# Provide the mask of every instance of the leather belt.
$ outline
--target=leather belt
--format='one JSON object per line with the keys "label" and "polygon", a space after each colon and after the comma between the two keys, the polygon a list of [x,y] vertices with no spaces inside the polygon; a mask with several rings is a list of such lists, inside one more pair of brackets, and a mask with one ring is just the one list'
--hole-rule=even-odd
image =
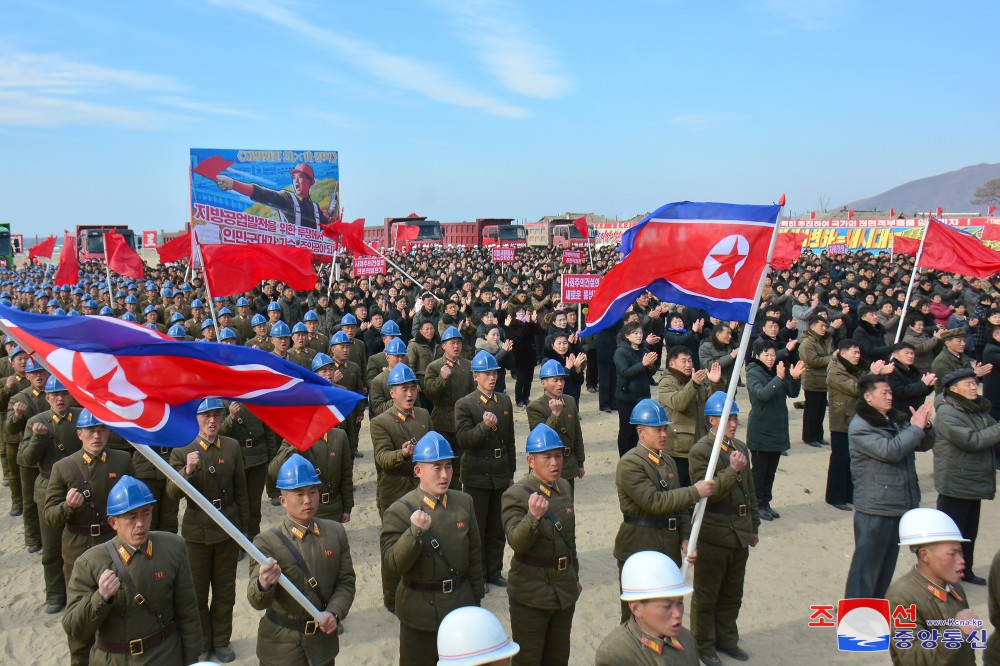
{"label": "leather belt", "polygon": [[706,511],[713,513],[727,515],[747,516],[749,512],[749,507],[745,504],[741,504],[737,506],[729,505],[714,505],[710,503],[706,506]]}
{"label": "leather belt", "polygon": [[513,559],[523,564],[535,567],[553,569],[559,571],[565,571],[568,567],[569,561],[569,557],[563,557],[552,559],[538,558],[523,554],[515,553]]}
{"label": "leather belt", "polygon": [[159,630],[144,638],[118,643],[105,641],[99,635],[96,639],[96,647],[106,652],[116,654],[127,654],[131,656],[142,656],[146,650],[150,650],[166,641],[174,632],[177,625],[172,621]]}
{"label": "leather belt", "polygon": [[382,471],[383,475],[394,477],[406,477],[410,478],[415,477],[411,468],[393,468],[391,469],[383,469]]}
{"label": "leather belt", "polygon": [[321,504],[328,504],[332,502],[336,497],[340,495],[340,490],[339,488],[330,492],[320,493],[320,500]]}
{"label": "leather belt", "polygon": [[461,575],[441,581],[431,582],[422,582],[414,581],[404,578],[403,581],[404,586],[415,591],[436,592],[447,594],[453,593],[454,589],[463,584],[467,579],[467,575],[461,573]]}
{"label": "leather belt", "polygon": [[502,458],[505,454],[505,449],[501,447],[502,448],[496,448],[486,451],[479,457],[487,460],[498,459]]}
{"label": "leather belt", "polygon": [[627,516],[623,516],[623,520],[625,524],[641,527],[663,529],[674,531],[678,529],[678,521],[676,517],[665,518],[661,519]]}
{"label": "leather belt", "polygon": [[[225,498],[218,498],[210,500],[216,509],[223,509],[235,503],[232,497],[227,495]],[[193,502],[188,502],[187,506],[191,510],[196,511],[200,511],[200,508]]]}
{"label": "leather belt", "polygon": [[66,529],[72,533],[92,537],[98,537],[102,535],[113,531],[109,524],[105,523],[95,523],[86,526],[72,525],[65,525]]}
{"label": "leather belt", "polygon": [[296,631],[308,636],[316,634],[317,629],[317,624],[314,620],[296,619],[285,616],[271,609],[267,609],[265,613],[265,617],[274,624],[282,627]]}

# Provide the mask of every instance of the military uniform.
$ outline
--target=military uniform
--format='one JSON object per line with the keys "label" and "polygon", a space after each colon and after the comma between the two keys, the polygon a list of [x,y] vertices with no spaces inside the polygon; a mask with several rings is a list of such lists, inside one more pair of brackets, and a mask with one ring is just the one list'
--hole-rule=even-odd
{"label": "military uniform", "polygon": [[[25,438],[21,453],[26,465],[38,467],[40,477],[36,480],[34,492],[36,506],[44,507],[53,465],[59,460],[80,450],[81,444],[76,432],[76,420],[81,410],[71,406],[63,416],[59,416],[51,409],[28,420],[25,430]],[[62,543],[63,527],[52,527],[42,519],[40,526],[42,549],[42,562],[47,605],[60,606],[66,603],[66,579],[63,572]],[[34,423],[40,423],[48,427],[48,433],[40,435],[33,432]]]}
{"label": "military uniform", "polygon": [[[417,488],[396,501],[385,511],[380,541],[383,566],[400,578],[397,590],[396,614],[400,621],[400,666],[433,665],[437,663],[436,633],[441,621],[450,612],[458,607],[478,605],[485,593],[480,535],[472,500],[468,495],[452,489],[439,499]],[[419,530],[410,523],[411,516],[418,508],[431,516],[432,523],[427,533]]]}
{"label": "military uniform", "polygon": [[[49,406],[46,400],[44,391],[36,389],[30,385],[13,396],[8,404],[4,426],[4,440],[9,452],[12,448],[16,451],[11,463],[17,465],[20,483],[21,503],[23,508],[22,521],[26,546],[33,547],[41,544],[39,510],[34,497],[34,488],[38,473],[37,466],[25,464],[20,450],[26,424],[29,419],[48,410]],[[20,403],[25,404],[27,409],[22,417],[17,418],[14,413],[14,405]]]}
{"label": "military uniform", "polygon": [[237,333],[238,339],[238,343],[242,345],[254,337],[253,328],[251,324],[252,317],[247,317],[237,314],[231,318],[230,327]]}
{"label": "military uniform", "polygon": [[616,627],[601,643],[597,651],[595,666],[698,666],[699,660],[696,642],[691,632],[687,629],[682,627],[677,638],[664,639],[644,632],[630,616],[626,622]]}
{"label": "military uniform", "polygon": [[[161,472],[140,452],[134,451],[132,457],[133,466],[136,478],[144,482],[156,500],[155,504],[151,505],[153,512],[150,530],[169,532],[176,534],[179,528],[178,516],[179,510],[179,499],[170,496],[167,492],[167,480],[165,475]],[[169,462],[170,455],[172,451],[172,447],[151,447],[152,451],[165,461]]]}
{"label": "military uniform", "polygon": [[388,410],[393,404],[389,390],[388,379],[388,368],[373,378],[369,384],[369,417],[373,419]]}
{"label": "military uniform", "polygon": [[328,353],[330,348],[330,338],[324,333],[318,331],[313,334],[307,334],[306,346],[318,353]]}
{"label": "military uniform", "polygon": [[[760,521],[750,465],[738,474],[731,468],[729,458],[734,449],[739,450],[749,461],[750,455],[744,442],[734,439],[728,443],[723,441],[714,479],[716,483],[715,492],[708,500],[697,547],[698,563],[695,568],[691,615],[691,625],[701,653],[710,655],[718,649],[736,648],[739,638],[737,620],[742,602],[746,565],[753,536],[758,532]],[[702,479],[706,473],[715,435],[710,432],[692,447],[689,457],[691,478]]]}
{"label": "military uniform", "polygon": [[563,408],[558,417],[553,415],[548,403],[551,396],[543,392],[541,396],[527,405],[526,412],[529,423],[529,431],[534,429],[539,423],[544,423],[556,431],[565,446],[562,478],[568,481],[572,492],[575,482],[579,475],[579,470],[585,465],[585,454],[581,422],[577,404],[573,396],[562,395]]}
{"label": "military uniform", "polygon": [[406,364],[412,369],[416,376],[421,389],[425,389],[424,383],[427,366],[434,360],[440,356],[440,347],[434,347],[433,342],[429,343],[418,342],[416,337],[407,344],[407,359]]}
{"label": "military uniform", "polygon": [[[343,375],[339,382],[335,382],[335,386],[362,394],[367,392],[360,367],[351,360],[342,362],[334,361],[333,366],[335,371],[339,370]],[[352,452],[357,453],[359,444],[360,426],[357,419],[364,414],[364,400],[360,400],[352,412],[340,425],[347,433]]]}
{"label": "military uniform", "polygon": [[183,539],[176,535],[162,532],[150,532],[146,547],[133,549],[116,536],[110,541],[142,600],[140,605],[120,573],[121,586],[110,602],[105,602],[98,592],[98,581],[105,570],[119,571],[106,545],[97,545],[88,550],[78,559],[69,582],[69,604],[61,623],[70,638],[93,644],[89,664],[130,665],[182,665],[197,661],[201,648],[201,630],[190,566]]}
{"label": "military uniform", "polygon": [[[188,498],[182,525],[182,535],[187,543],[203,633],[203,651],[229,646],[232,631],[232,619],[236,593],[235,584],[239,548],[219,526],[192,501]],[[169,463],[207,498],[239,529],[245,532],[249,524],[249,508],[243,459],[239,444],[229,437],[219,436],[211,443],[200,437],[188,445],[173,449]],[[201,462],[190,476],[185,471],[187,454],[198,451]],[[167,492],[178,500],[184,495],[182,490],[170,481]],[[209,587],[212,591],[212,603],[209,609]]]}
{"label": "military uniform", "polygon": [[[521,647],[521,652],[513,660],[514,665],[549,665],[569,664],[570,636],[575,605],[579,595],[579,567],[575,538],[575,516],[572,491],[566,479],[560,479],[555,486],[547,486],[530,472],[504,493],[502,504],[502,517],[507,540],[514,552],[508,577],[508,584],[512,637]],[[549,500],[549,510],[541,520],[537,520],[528,509],[529,496],[537,492]]]}
{"label": "military uniform", "polygon": [[320,480],[319,491],[320,501],[314,517],[342,522],[344,514],[350,514],[354,506],[353,458],[346,433],[338,428],[333,428],[304,451],[299,451],[288,442],[283,441],[276,456],[271,462],[267,470],[269,484],[275,484],[280,468],[292,454],[299,453],[314,466]]}
{"label": "military uniform", "polygon": [[304,346],[298,349],[293,345],[287,351],[286,359],[308,370],[311,370],[312,361],[317,352],[309,346]]}
{"label": "military uniform", "polygon": [[[898,606],[909,608],[912,604],[916,609],[916,618],[906,618],[917,625],[912,629],[913,645],[908,649],[899,649],[895,640],[890,640],[890,654],[894,665],[938,664],[952,666],[974,666],[976,662],[975,654],[970,643],[962,639],[957,649],[947,648],[944,639],[937,642],[932,649],[923,647],[916,635],[920,631],[936,630],[943,633],[947,629],[953,629],[957,631],[957,627],[949,627],[947,623],[963,610],[969,608],[965,591],[959,583],[942,589],[928,580],[914,567],[891,584],[886,595],[893,612]],[[897,628],[893,632],[894,638],[901,630]],[[936,626],[930,625],[929,621],[938,621]]]}
{"label": "military uniform", "polygon": [[[617,561],[620,573],[629,556],[640,551],[658,551],[670,557],[678,567],[682,566],[681,543],[689,539],[691,528],[691,509],[701,497],[694,486],[681,486],[675,462],[669,455],[654,452],[640,443],[620,458],[616,468],[615,481],[623,520],[616,537],[613,555]],[[631,617],[627,602],[622,602],[622,622]]]}
{"label": "military uniform", "polygon": [[[359,369],[367,367],[367,349],[363,341],[359,338],[356,337],[351,339],[351,348],[347,360],[356,364]],[[362,381],[366,384],[363,374],[362,376]]]}
{"label": "military uniform", "polygon": [[255,347],[267,352],[274,352],[274,346],[270,339],[270,337],[265,335],[266,336],[254,336],[248,339],[244,344],[244,346]]}
{"label": "military uniform", "polygon": [[[432,428],[446,438],[458,457],[454,462],[454,475],[452,481],[452,488],[461,487],[461,463],[462,449],[458,441],[455,420],[455,403],[472,392],[477,387],[473,379],[470,361],[460,357],[451,362],[442,356],[428,364],[424,378],[423,391],[434,407],[431,413]],[[451,376],[446,380],[440,376],[441,369],[447,365],[451,370]]]}
{"label": "military uniform", "polygon": [[241,406],[235,418],[228,412],[230,401],[223,401],[227,411],[218,434],[233,438],[240,445],[246,478],[247,494],[250,517],[246,532],[249,538],[253,539],[260,531],[262,498],[267,479],[268,465],[276,456],[278,447],[276,435],[260,418],[245,406]]}
{"label": "military uniform", "polygon": [[383,351],[370,356],[367,360],[366,369],[366,380],[370,387],[372,382],[379,374],[388,369],[388,361],[386,357],[386,353]]}
{"label": "military uniform", "polygon": [[708,432],[704,412],[704,406],[709,396],[718,390],[727,390],[724,384],[715,384],[706,378],[701,384],[696,384],[691,377],[668,366],[659,381],[657,399],[664,407],[671,422],[668,426],[668,440],[664,452],[673,459],[677,467],[681,485],[691,485],[691,475],[688,469],[688,457],[691,447]]}
{"label": "military uniform", "polygon": [[184,323],[185,330],[188,336],[195,340],[199,340],[203,339],[201,326],[205,320],[204,316],[200,318],[191,318]]}
{"label": "military uniform", "polygon": [[[974,367],[975,361],[970,357],[963,353],[957,356],[946,347],[937,354],[932,363],[930,372],[934,373],[940,379],[953,372],[961,369]],[[943,382],[939,381],[934,386],[935,393],[940,394],[944,389]]]}
{"label": "military uniform", "polygon": [[[355,575],[346,532],[340,524],[322,519],[314,519],[309,526],[301,526],[286,516],[279,526],[258,535],[253,542],[263,553],[275,559],[283,574],[320,610],[335,615],[339,623],[346,617],[355,598]],[[258,579],[261,564],[253,563],[247,594],[250,603],[256,610],[266,610],[258,625],[256,654],[261,664],[297,666],[303,664],[314,666],[333,664],[339,651],[338,632],[327,634],[317,629],[312,619],[287,591],[276,584],[267,591],[261,590]],[[308,580],[315,580],[316,586],[311,585]]]}
{"label": "military uniform", "polygon": [[[3,440],[3,444],[0,448],[3,460],[4,477],[8,482],[12,503],[12,509],[21,510],[23,505],[20,478],[20,472],[16,462],[17,451],[20,443],[19,437],[16,442],[7,436],[5,424],[7,408],[12,397],[31,385],[25,376],[16,374],[4,375],[3,380],[0,384],[0,436]],[[16,382],[12,388],[6,388],[6,378],[14,375]]]}

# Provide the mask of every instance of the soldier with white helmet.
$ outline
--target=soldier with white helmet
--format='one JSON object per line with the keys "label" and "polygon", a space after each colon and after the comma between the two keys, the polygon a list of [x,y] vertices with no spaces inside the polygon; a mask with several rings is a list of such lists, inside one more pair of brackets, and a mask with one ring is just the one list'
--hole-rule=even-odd
{"label": "soldier with white helmet", "polygon": [[442,621],[437,634],[438,658],[437,666],[510,666],[512,657],[520,651],[519,645],[511,640],[498,619],[488,610],[474,606],[466,606],[452,611]]}

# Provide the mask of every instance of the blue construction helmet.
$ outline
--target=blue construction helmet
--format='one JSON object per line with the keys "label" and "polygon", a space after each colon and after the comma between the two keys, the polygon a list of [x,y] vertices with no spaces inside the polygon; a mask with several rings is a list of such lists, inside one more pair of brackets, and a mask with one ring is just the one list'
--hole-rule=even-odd
{"label": "blue construction helmet", "polygon": [[172,325],[179,322],[183,322],[185,319],[184,315],[180,312],[175,312],[171,315],[169,323]]}
{"label": "blue construction helmet", "polygon": [[271,301],[266,308],[267,312],[276,311],[281,311],[281,305],[276,301]]}
{"label": "blue construction helmet", "polygon": [[137,323],[137,319],[133,313],[129,312],[125,312],[120,317],[121,320],[128,321],[133,323]]}
{"label": "blue construction helmet", "polygon": [[66,313],[64,309],[60,307],[58,308],[56,308],[56,309],[53,313],[54,316],[66,316]]}
{"label": "blue construction helmet", "polygon": [[46,307],[59,307],[59,301],[56,299],[50,299],[47,303]]}
{"label": "blue construction helmet", "polygon": [[199,299],[196,298],[190,302],[190,308],[194,309],[195,308],[203,308],[204,306],[203,302]]}
{"label": "blue construction helmet", "polygon": [[159,329],[156,323],[145,323],[147,324],[142,325],[148,329],[158,331]]}
{"label": "blue construction helmet", "polygon": [[[704,412],[705,416],[710,416],[721,417],[726,397],[726,393],[722,391],[717,391],[710,396],[706,402]],[[732,404],[730,415],[739,414],[739,409],[735,399]]]}
{"label": "blue construction helmet", "polygon": [[563,364],[555,359],[548,359],[542,366],[539,372],[539,378],[542,379],[557,377],[566,377],[568,374]]}
{"label": "blue construction helmet", "polygon": [[235,331],[231,328],[227,327],[223,327],[219,333],[220,341],[223,341],[233,339],[233,340],[237,339],[237,335]]}
{"label": "blue construction helmet", "polygon": [[282,338],[291,336],[291,332],[287,324],[282,321],[277,321],[271,328],[269,335],[274,338]]}
{"label": "blue construction helmet", "polygon": [[240,297],[236,302],[236,307],[249,307],[249,301],[244,297]]}
{"label": "blue construction helmet", "polygon": [[100,309],[99,314],[101,316],[114,316],[113,309],[109,306],[105,306]]}
{"label": "blue construction helmet", "polygon": [[167,279],[163,284],[164,284],[164,287],[172,288],[175,286],[174,285],[171,280]]}
{"label": "blue construction helmet", "polygon": [[168,287],[164,287],[159,292],[161,297],[169,298],[173,298],[173,293],[172,289]]}
{"label": "blue construction helmet", "polygon": [[34,372],[39,372],[47,369],[39,363],[32,357],[29,356],[29,358],[26,364],[24,372],[27,374]]}
{"label": "blue construction helmet", "polygon": [[443,343],[453,339],[457,339],[462,340],[462,335],[458,329],[453,326],[451,326],[446,329],[442,335],[441,339],[441,343]]}
{"label": "blue construction helmet", "polygon": [[224,405],[221,399],[217,397],[210,397],[201,401],[197,409],[197,414],[201,414],[214,411],[220,411],[225,409]]}
{"label": "blue construction helmet", "polygon": [[341,344],[352,344],[351,340],[346,333],[341,330],[334,334],[330,341],[330,345],[333,346]]}
{"label": "blue construction helmet", "polygon": [[392,336],[397,337],[401,336],[400,328],[395,320],[390,319],[383,324],[380,330],[381,336]]}
{"label": "blue construction helmet", "polygon": [[12,360],[17,355],[26,353],[25,350],[18,346],[14,346],[11,350],[8,357]]}
{"label": "blue construction helmet", "polygon": [[267,320],[265,316],[260,314],[255,314],[251,320],[251,326],[254,327],[264,324],[266,324]]}
{"label": "blue construction helmet", "polygon": [[353,314],[348,313],[343,316],[340,322],[340,326],[350,325],[357,326],[358,322],[356,318]]}
{"label": "blue construction helmet", "polygon": [[320,480],[316,471],[315,466],[298,453],[293,453],[281,466],[277,476],[276,487],[280,490],[289,490],[320,485]]}
{"label": "blue construction helmet", "polygon": [[85,303],[83,307],[95,310],[99,309],[99,306],[96,300],[90,299]]}
{"label": "blue construction helmet", "polygon": [[416,383],[417,379],[412,369],[407,365],[403,363],[399,363],[389,372],[387,385],[394,386],[409,383]]}
{"label": "blue construction helmet", "polygon": [[473,372],[486,372],[499,370],[499,366],[494,356],[488,350],[480,350],[473,359],[471,364]]}
{"label": "blue construction helmet", "polygon": [[556,449],[561,449],[565,446],[557,433],[550,427],[543,423],[539,423],[529,434],[526,445],[526,452],[530,454],[539,453]]}
{"label": "blue construction helmet", "polygon": [[199,330],[203,331],[214,326],[214,323],[212,319],[205,319],[202,323]]}
{"label": "blue construction helmet", "polygon": [[192,291],[192,289],[191,285],[187,283],[184,283],[180,286],[179,291],[187,293]]}
{"label": "blue construction helmet", "polygon": [[312,372],[316,372],[320,369],[326,366],[334,363],[333,359],[328,355],[324,353],[317,353],[312,361],[311,368]]}
{"label": "blue construction helmet", "polygon": [[167,333],[168,337],[179,339],[183,339],[187,337],[185,329],[179,324],[175,324],[169,328]]}
{"label": "blue construction helmet", "polygon": [[297,322],[292,328],[292,334],[308,334],[308,330],[303,322]]}
{"label": "blue construction helmet", "polygon": [[76,429],[83,429],[105,425],[99,420],[87,409],[83,409],[80,413],[77,419]]}
{"label": "blue construction helmet", "polygon": [[138,304],[138,298],[134,295],[129,294],[125,298],[125,304]]}
{"label": "blue construction helmet", "polygon": [[229,307],[222,307],[217,313],[219,317],[226,315],[232,316],[232,312],[227,308]]}
{"label": "blue construction helmet", "polygon": [[118,516],[129,512],[140,507],[156,503],[155,498],[145,483],[128,475],[124,475],[112,488],[108,496],[107,511],[107,516]]}
{"label": "blue construction helmet", "polygon": [[320,320],[317,314],[314,310],[309,310],[303,315],[302,320],[303,322],[316,321]]}
{"label": "blue construction helmet", "polygon": [[157,312],[155,306],[151,305],[147,305],[143,310],[142,314],[143,314],[144,317],[153,312]]}
{"label": "blue construction helmet", "polygon": [[653,427],[669,425],[671,422],[663,406],[658,401],[647,398],[638,402],[632,410],[629,423],[634,425],[653,426]]}
{"label": "blue construction helmet", "polygon": [[407,345],[399,338],[395,336],[386,346],[385,352],[387,355],[400,356],[407,356]]}
{"label": "blue construction helmet", "polygon": [[62,383],[55,375],[50,375],[46,382],[45,389],[45,393],[66,392],[67,388]]}
{"label": "blue construction helmet", "polygon": [[448,459],[453,459],[456,457],[449,442],[442,435],[435,431],[428,431],[416,444],[413,451],[412,461],[416,463],[428,463]]}

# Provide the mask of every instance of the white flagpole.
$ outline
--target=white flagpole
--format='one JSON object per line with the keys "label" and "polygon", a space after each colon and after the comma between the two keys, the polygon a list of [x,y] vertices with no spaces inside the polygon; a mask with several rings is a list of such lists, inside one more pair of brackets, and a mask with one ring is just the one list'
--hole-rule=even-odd
{"label": "white flagpole", "polygon": [[[780,211],[776,218],[767,254],[766,264],[761,274],[754,299],[752,303],[747,322],[741,337],[738,354],[735,360],[717,432],[705,476],[705,481],[714,479],[726,425],[730,414],[739,380],[759,307],[761,295],[770,270],[770,266],[780,224]],[[688,555],[697,554],[697,543],[707,504],[707,498],[702,498],[697,504],[693,518],[691,531],[688,542]],[[690,565],[685,557],[682,566],[682,575],[686,578]],[[749,473],[749,461],[747,462],[747,473]]]}
{"label": "white flagpole", "polygon": [[[416,284],[421,285],[421,282],[404,270],[400,266],[366,242],[363,241],[364,245],[383,258],[390,265],[402,274],[410,279]],[[445,302],[431,291],[428,291],[428,293],[440,303]]]}
{"label": "white flagpole", "polygon": [[214,329],[217,343],[221,343],[221,340],[216,313],[209,283],[209,277],[205,262],[201,249],[201,246],[196,237],[195,244],[197,254],[201,262],[205,285],[206,297],[208,301]]}
{"label": "white flagpole", "polygon": [[[901,339],[905,324],[904,324],[912,292],[919,266],[919,262],[921,257],[924,246],[924,242],[927,236],[927,230],[926,227],[915,257],[914,264],[907,290],[896,333],[894,343],[898,343]],[[928,225],[930,224],[930,220],[928,220]]]}

